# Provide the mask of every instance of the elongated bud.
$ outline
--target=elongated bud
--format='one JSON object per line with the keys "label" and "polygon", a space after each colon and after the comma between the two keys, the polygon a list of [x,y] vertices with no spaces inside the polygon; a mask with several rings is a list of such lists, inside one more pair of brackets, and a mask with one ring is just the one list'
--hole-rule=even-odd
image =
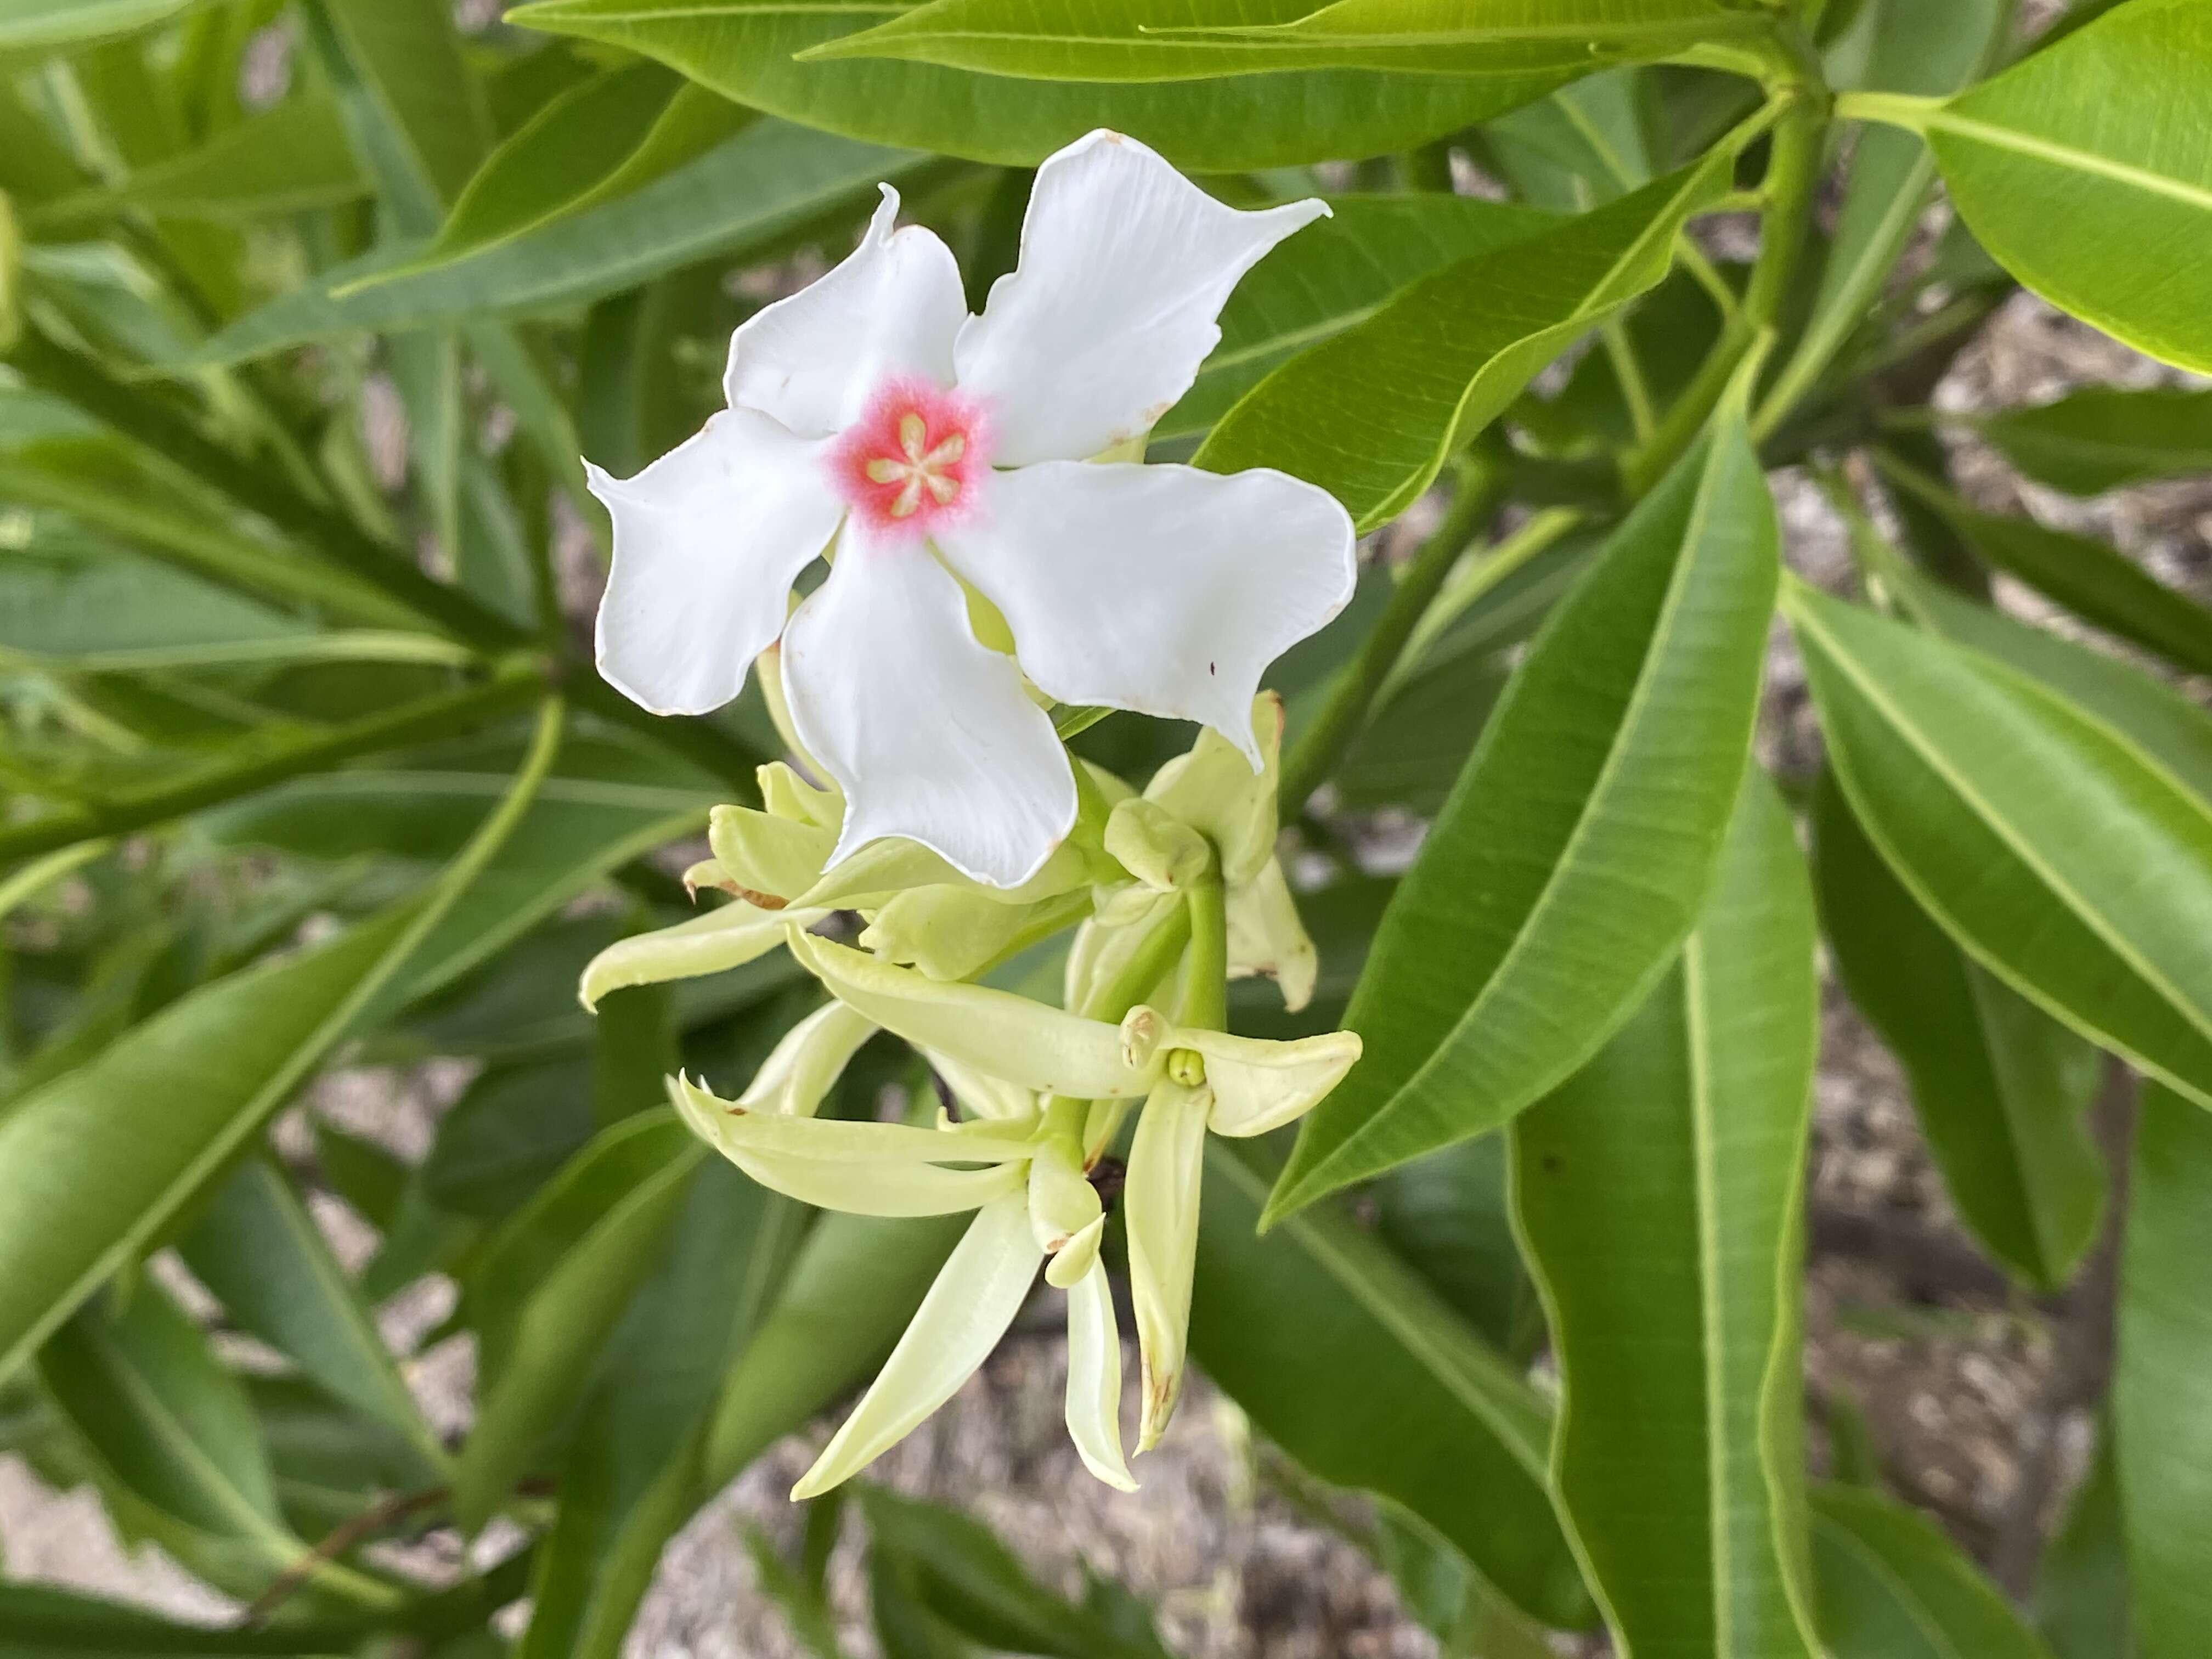
{"label": "elongated bud", "polygon": [[763,808],[773,816],[825,829],[834,833],[841,828],[844,809],[842,797],[833,788],[818,788],[799,775],[789,764],[778,762],[764,765],[757,769],[757,780],[762,793]]}
{"label": "elongated bud", "polygon": [[579,998],[586,1010],[594,1010],[600,998],[617,989],[710,975],[744,965],[786,942],[790,926],[808,927],[827,913],[763,909],[738,900],[674,926],[621,939],[597,955],[579,980]]}
{"label": "elongated bud", "polygon": [[1078,1236],[1102,1218],[1103,1211],[1098,1194],[1084,1175],[1079,1146],[1073,1134],[1051,1135],[1040,1145],[1030,1169],[1029,1194],[1031,1225],[1040,1248],[1049,1257],[1067,1248]]}
{"label": "elongated bud", "polygon": [[790,711],[783,679],[781,643],[772,644],[755,659],[755,672],[770,718],[787,751],[815,777],[828,778],[827,772],[799,741]]}
{"label": "elongated bud", "polygon": [[[1121,1348],[1109,1279],[1094,1250],[1085,1272],[1060,1286],[1067,1291],[1069,1366],[1065,1411],[1068,1431],[1085,1466],[1097,1479],[1123,1491],[1135,1491],[1137,1484],[1128,1471],[1121,1447],[1119,1420],[1121,1385]],[[1067,1250],[1047,1267],[1048,1278],[1075,1253]]]}
{"label": "elongated bud", "polygon": [[860,940],[864,946],[901,963],[910,963],[932,978],[951,981],[971,979],[1027,944],[1058,932],[1083,918],[1091,907],[1088,890],[1079,890],[1035,905],[1018,906],[996,902],[963,885],[923,886],[892,895],[883,902]]}
{"label": "elongated bud", "polygon": [[1205,1132],[1212,1099],[1210,1091],[1164,1080],[1140,1109],[1121,1203],[1127,1230],[1132,1297],[1143,1361],[1139,1452],[1156,1446],[1175,1408],[1182,1384],[1198,1231]]}
{"label": "elongated bud", "polygon": [[1158,1071],[1147,1053],[1133,1060],[1125,1054],[1123,1033],[1115,1026],[1070,1014],[1006,992],[964,983],[943,982],[814,936],[794,933],[790,944],[796,957],[842,1000],[878,1024],[927,1050],[935,1051],[1036,1092],[1088,1098],[1135,1097],[1146,1093]]}

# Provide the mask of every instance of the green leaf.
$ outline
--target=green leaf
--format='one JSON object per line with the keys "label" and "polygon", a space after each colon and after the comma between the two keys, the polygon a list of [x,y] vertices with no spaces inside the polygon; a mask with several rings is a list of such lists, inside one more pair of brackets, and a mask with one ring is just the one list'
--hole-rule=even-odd
{"label": "green leaf", "polygon": [[1924,1517],[1877,1494],[1831,1485],[1813,1493],[1813,1552],[1819,1586],[1821,1628],[1834,1659],[2049,1659],[2049,1649],[1939,1528]]}
{"label": "green leaf", "polygon": [[607,1334],[654,1265],[706,1149],[672,1113],[665,1110],[627,1120],[599,1136],[489,1242],[468,1282],[464,1314],[478,1332],[480,1409],[475,1426],[463,1446],[453,1480],[455,1515],[466,1532],[476,1533],[497,1509],[550,1433],[584,1395]]}
{"label": "green leaf", "polygon": [[968,1224],[966,1215],[894,1220],[831,1212],[816,1220],[774,1305],[751,1338],[719,1398],[704,1459],[705,1479],[713,1488],[727,1483],[782,1436],[800,1427],[861,1381],[889,1354]]}
{"label": "green leaf", "polygon": [[753,118],[750,113],[649,62],[628,64],[569,90],[501,146],[467,187],[428,249],[406,264],[364,280],[363,286],[392,282],[461,259],[638,190],[713,150]]}
{"label": "green leaf", "polygon": [[1784,594],[1839,783],[1869,838],[1916,899],[1978,962],[2084,1035],[2212,1106],[2212,810],[2122,734],[1997,663],[1792,583]]}
{"label": "green leaf", "polygon": [[1977,421],[1975,428],[2029,477],[2075,495],[2093,495],[2128,484],[2212,471],[2212,391],[2090,387],[2045,404],[2001,411]]}
{"label": "green leaf", "polygon": [[1309,226],[1261,262],[1234,291],[1219,319],[1222,337],[1190,389],[1153,428],[1154,442],[1200,434],[1283,361],[1368,319],[1393,295],[1420,277],[1466,258],[1527,240],[1557,224],[1553,216],[1526,208],[1453,196],[1426,194],[1400,197],[1348,197],[1332,200],[1333,216]]}
{"label": "green leaf", "polygon": [[1790,816],[1763,773],[1748,774],[1710,897],[1675,965],[1647,1003],[1579,1074],[1511,1125],[1513,1213],[1547,1312],[1561,1385],[1552,1455],[1553,1480],[1621,1653],[1815,1659],[1805,1537],[1801,1367],[1802,1184],[1819,1010],[1813,898]]}
{"label": "green leaf", "polygon": [[[1189,172],[1228,172],[1397,152],[1487,118],[1546,91],[1563,76],[1473,79],[1349,70],[1303,70],[1185,85],[1057,85],[1021,82],[922,64],[889,61],[798,62],[797,54],[905,11],[902,0],[868,0],[829,10],[804,0],[542,0],[507,14],[516,24],[608,42],[662,61],[733,100],[775,116],[847,137],[1010,166],[1030,166],[1101,125],[1138,137]],[[1292,0],[1267,0],[1279,11],[1291,11]]]}
{"label": "green leaf", "polygon": [[5,1375],[118,1268],[143,1252],[193,1194],[316,1068],[380,991],[398,975],[501,845],[527,807],[558,738],[558,717],[548,715],[524,770],[424,899],[406,901],[317,947],[225,978],[185,996],[112,1044],[97,1059],[13,1104],[0,1120],[0,1256],[10,1267],[0,1279],[0,1375]]}
{"label": "green leaf", "polygon": [[[451,8],[441,0],[314,0],[315,11],[328,21],[360,78],[362,93],[376,104],[374,149],[389,167],[404,169],[424,200],[434,204],[453,201],[459,195],[491,147],[491,125],[483,90],[465,58]],[[415,215],[416,205],[392,191],[386,173],[386,205],[404,220]]]}
{"label": "green leaf", "polygon": [[0,1584],[0,1656],[7,1659],[53,1659],[65,1654],[98,1655],[106,1659],[141,1659],[141,1656],[305,1656],[347,1646],[360,1638],[361,1626],[302,1629],[289,1623],[276,1629],[217,1628],[173,1622],[125,1603],[93,1597],[46,1584],[10,1582]]}
{"label": "green leaf", "polygon": [[2197,795],[2212,801],[2212,716],[2173,686],[2109,655],[2019,622],[1990,606],[1963,599],[1908,568],[1893,554],[1878,572],[1882,586],[1918,624],[2040,681],[2078,707],[2119,731]]}
{"label": "green leaf", "polygon": [[1685,222],[1728,187],[1730,156],[1722,150],[1701,163],[1528,240],[1443,267],[1395,296],[1370,318],[1277,368],[1220,418],[1194,462],[1223,473],[1272,465],[1328,489],[1366,529],[1395,516],[1421,495],[1454,451],[1498,416],[1559,351],[1620,307],[1656,284],[1670,270],[1674,244]]}
{"label": "green leaf", "polygon": [[2136,562],[2094,538],[2045,526],[2027,517],[1978,513],[1929,480],[1893,467],[1886,474],[1944,519],[1978,556],[2102,629],[2153,650],[2193,672],[2212,672],[2212,612],[2153,578]]}
{"label": "green leaf", "polygon": [[1511,1229],[1508,1200],[1507,1146],[1504,1136],[1486,1135],[1441,1149],[1387,1172],[1372,1188],[1377,1233],[1469,1326],[1501,1352],[1512,1353],[1540,1315]]}
{"label": "green leaf", "polygon": [[111,1504],[125,1527],[150,1533],[219,1583],[249,1588],[265,1585],[288,1569],[376,1602],[396,1602],[398,1594],[334,1563],[310,1567],[307,1547],[289,1531],[278,1507],[273,1473],[248,1399],[239,1380],[217,1363],[200,1330],[156,1283],[140,1282],[118,1310],[94,1303],[78,1310],[40,1349],[38,1366],[49,1394],[99,1466]]}
{"label": "green leaf", "polygon": [[246,1158],[219,1188],[179,1246],[186,1263],[238,1325],[288,1355],[331,1396],[393,1428],[412,1445],[420,1462],[418,1475],[439,1476],[447,1463],[443,1449],[391,1359],[371,1313],[349,1282],[289,1181],[266,1158]]}
{"label": "green leaf", "polygon": [[2133,1659],[2128,1560],[2112,1431],[2108,1420],[2100,1425],[2095,1454],[2039,1565],[2033,1602],[2034,1620],[2057,1659]]}
{"label": "green leaf", "polygon": [[2104,1202],[2105,1171],[2083,1121],[2102,1074],[2097,1050],[1968,958],[1895,878],[1858,825],[1832,775],[1823,774],[1814,805],[1816,866],[1826,933],[1850,998],[1905,1067],[1919,1121],[1961,1217],[1986,1250],[2032,1285],[2051,1291],[2063,1286],[2094,1237]]}
{"label": "green leaf", "polygon": [[2212,150],[2203,143],[2195,115],[2212,101],[2212,14],[2196,0],[2135,0],[1942,106],[1887,109],[1871,99],[1865,112],[1921,127],[1939,162],[1954,207],[1990,255],[2041,296],[2154,357],[2200,372],[2212,372],[2212,268],[2195,254],[2212,230]]}
{"label": "green leaf", "polygon": [[1363,1061],[1305,1122],[1270,1217],[1425,1152],[1498,1126],[1566,1079],[1638,1006],[1692,927],[1720,850],[1748,752],[1776,578],[1778,530],[1761,471],[1738,418],[1724,421],[1638,507],[1538,636],[1385,916],[1346,1021],[1366,1042]]}
{"label": "green leaf", "polygon": [[1261,1238],[1254,1232],[1272,1171],[1255,1145],[1209,1138],[1190,1328],[1193,1357],[1267,1435],[1316,1476],[1399,1503],[1425,1521],[1516,1606],[1549,1626],[1583,1628],[1595,1617],[1546,1489],[1544,1406],[1514,1366],[1484,1345],[1419,1278],[1367,1234],[1324,1209],[1303,1212]]}
{"label": "green leaf", "polygon": [[527,313],[576,305],[710,257],[735,257],[871,196],[878,181],[907,178],[929,159],[762,120],[641,188],[448,262],[385,282],[370,280],[422,256],[425,244],[410,243],[377,251],[325,273],[320,283],[278,299],[232,324],[199,348],[195,363],[224,362],[254,357],[303,343],[362,331],[392,332],[486,313]]}
{"label": "green leaf", "polygon": [[[1761,427],[1779,420],[1812,389],[1866,318],[1921,220],[1936,171],[1934,156],[1913,133],[1871,126],[1857,135],[1842,204],[1805,329],[1761,403]],[[1952,0],[1935,6],[1908,2],[1880,6],[1876,16],[1866,84],[1887,92],[1948,95],[1984,72],[2004,40],[2010,0]]]}
{"label": "green leaf", "polygon": [[690,1181],[662,1261],[607,1339],[605,1370],[583,1406],[561,1471],[561,1508],[536,1568],[532,1620],[517,1650],[518,1659],[615,1659],[667,1540],[710,1491],[701,1477],[708,1414],[733,1354],[741,1349],[778,1285],[805,1218],[801,1207],[757,1187],[725,1163],[708,1159]]}
{"label": "green leaf", "polygon": [[1624,58],[1654,58],[1758,26],[1758,21],[1717,0],[1492,0],[1476,12],[1453,0],[1344,0],[1316,10],[1304,0],[932,0],[872,28],[815,50],[812,58],[891,57],[1042,81],[1153,82],[1200,79],[1316,67],[1378,69],[1506,79],[1535,88],[1523,97],[1540,96],[1559,81]]}
{"label": "green leaf", "polygon": [[538,1060],[489,1066],[474,1079],[463,1096],[439,1121],[436,1136],[420,1170],[423,1193],[440,1209],[456,1215],[496,1222],[512,1214],[589,1142],[601,1127],[592,1111],[592,1074],[580,1053],[572,1051]]}
{"label": "green leaf", "polygon": [[2212,1261],[2212,1119],[2168,1091],[2152,1085],[2140,1097],[2120,1278],[2118,1364],[2112,1393],[2117,1468],[2137,1650],[2142,1659],[2182,1659],[2203,1653],[2212,1640],[2212,1587],[2203,1568],[2212,1554],[2212,1317],[2203,1292],[2207,1262]]}
{"label": "green leaf", "polygon": [[289,99],[221,132],[200,147],[136,169],[116,187],[67,196],[44,207],[33,220],[33,228],[50,232],[132,208],[157,211],[167,219],[246,220],[349,203],[369,189],[354,156],[338,108],[327,96],[308,94]]}
{"label": "green leaf", "polygon": [[0,52],[32,52],[84,46],[165,21],[194,7],[200,0],[0,0]]}
{"label": "green leaf", "polygon": [[995,1651],[1040,1656],[1044,1659],[1168,1659],[1156,1639],[1131,1639],[1088,1607],[1071,1602],[1041,1584],[987,1526],[955,1509],[899,1496],[872,1484],[861,1484],[855,1492],[868,1524],[872,1552],[895,1557],[923,1604],[952,1629]]}

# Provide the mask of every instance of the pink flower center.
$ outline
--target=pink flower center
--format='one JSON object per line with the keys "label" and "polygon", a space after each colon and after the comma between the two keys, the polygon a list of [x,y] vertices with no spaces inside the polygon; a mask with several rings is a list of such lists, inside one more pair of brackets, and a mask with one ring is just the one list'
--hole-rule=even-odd
{"label": "pink flower center", "polygon": [[828,459],[837,488],[866,526],[879,534],[927,536],[973,509],[989,464],[990,434],[982,407],[976,400],[920,380],[901,379],[886,383],[870,399],[859,419],[836,439]]}

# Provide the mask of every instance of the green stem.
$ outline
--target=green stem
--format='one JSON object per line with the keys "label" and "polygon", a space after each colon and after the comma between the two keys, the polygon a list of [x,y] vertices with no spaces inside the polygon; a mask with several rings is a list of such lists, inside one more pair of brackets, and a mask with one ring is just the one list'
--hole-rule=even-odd
{"label": "green stem", "polygon": [[1324,708],[1284,761],[1279,794],[1286,810],[1295,812],[1334,770],[1367,723],[1381,689],[1422,617],[1455,564],[1460,555],[1488,520],[1504,492],[1503,470],[1479,461],[1468,467],[1443,523],[1419,549],[1398,580],[1386,608],[1352,660],[1335,680]]}
{"label": "green stem", "polygon": [[543,665],[533,659],[518,659],[503,665],[491,679],[465,690],[422,699],[353,724],[226,761],[177,781],[0,829],[0,862],[34,855],[92,838],[114,836],[173,819],[245,793],[366,754],[440,738],[501,717],[544,696],[546,687]]}
{"label": "green stem", "polygon": [[1217,863],[1215,868],[1188,890],[1186,908],[1190,919],[1190,945],[1186,961],[1179,1024],[1196,1029],[1223,1030],[1226,1024],[1227,948],[1224,890]]}
{"label": "green stem", "polygon": [[1865,91],[1841,93],[1835,100],[1834,112],[1839,119],[1878,122],[1919,132],[1925,131],[1946,100],[1937,97]]}
{"label": "green stem", "polygon": [[1800,39],[1777,37],[1768,70],[1770,94],[1779,108],[1762,196],[1765,203],[1759,252],[1741,307],[1728,321],[1717,345],[1649,441],[1632,452],[1623,461],[1624,483],[1632,498],[1646,494],[1694,444],[1748,356],[1770,346],[1807,240],[1820,179],[1832,100],[1820,76],[1819,64]]}
{"label": "green stem", "polygon": [[1486,555],[1458,566],[1423,616],[1385,683],[1376,702],[1384,704],[1413,674],[1425,651],[1449,625],[1502,583],[1555,544],[1561,538],[1584,522],[1586,514],[1576,508],[1552,507],[1534,514],[1523,526]]}

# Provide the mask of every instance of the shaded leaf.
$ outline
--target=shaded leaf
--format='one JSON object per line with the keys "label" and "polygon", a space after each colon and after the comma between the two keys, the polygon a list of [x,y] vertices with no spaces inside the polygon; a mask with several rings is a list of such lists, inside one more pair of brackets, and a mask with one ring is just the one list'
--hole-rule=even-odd
{"label": "shaded leaf", "polygon": [[1830,1486],[1813,1493],[1813,1550],[1819,1585],[1822,1630],[1835,1659],[2047,1659],[2050,1651],[1999,1593],[1933,1522],[1875,1493]]}

